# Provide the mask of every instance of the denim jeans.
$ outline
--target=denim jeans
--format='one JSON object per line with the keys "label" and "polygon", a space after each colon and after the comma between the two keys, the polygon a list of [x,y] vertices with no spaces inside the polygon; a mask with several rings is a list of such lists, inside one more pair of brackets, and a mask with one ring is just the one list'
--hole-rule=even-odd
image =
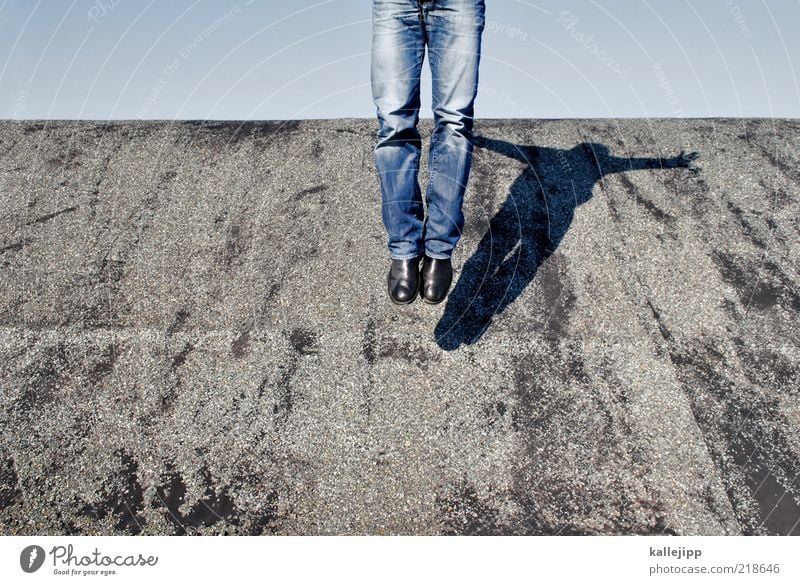
{"label": "denim jeans", "polygon": [[[374,157],[380,181],[382,202],[382,219],[387,232],[389,253],[392,259],[408,259],[426,254],[433,258],[450,258],[462,232],[464,221],[462,206],[472,160],[474,102],[477,91],[481,38],[485,24],[485,0],[373,0],[373,30],[371,76],[373,96],[379,125]],[[420,105],[420,78],[426,47],[432,76],[432,102],[435,126],[431,139],[429,158],[429,181],[426,192],[427,212],[426,217],[418,177],[422,140],[417,129]]]}

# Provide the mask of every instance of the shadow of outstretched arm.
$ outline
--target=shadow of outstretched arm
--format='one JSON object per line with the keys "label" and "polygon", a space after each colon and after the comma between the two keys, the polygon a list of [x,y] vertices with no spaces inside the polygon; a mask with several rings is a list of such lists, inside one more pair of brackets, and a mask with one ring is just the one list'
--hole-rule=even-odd
{"label": "shadow of outstretched arm", "polygon": [[450,294],[443,315],[435,329],[436,340],[444,350],[453,350],[464,344],[475,344],[490,325],[495,315],[502,313],[525,289],[534,278],[539,268],[558,247],[570,226],[577,207],[590,199],[596,184],[603,176],[626,171],[686,168],[694,172],[700,170],[694,165],[700,155],[696,152],[687,153],[683,151],[673,157],[620,157],[612,155],[608,147],[599,143],[581,143],[568,150],[530,145],[520,145],[483,136],[475,136],[475,148],[493,151],[524,164],[523,170],[510,187],[508,196],[492,219],[474,254],[464,264],[457,282]]}

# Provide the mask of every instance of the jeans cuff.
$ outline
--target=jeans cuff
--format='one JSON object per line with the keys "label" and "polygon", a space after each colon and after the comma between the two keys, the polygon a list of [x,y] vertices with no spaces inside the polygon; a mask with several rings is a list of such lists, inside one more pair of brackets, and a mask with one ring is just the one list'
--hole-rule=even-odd
{"label": "jeans cuff", "polygon": [[433,254],[427,251],[424,253],[429,257],[433,259],[449,259],[452,257],[451,256],[439,254]]}
{"label": "jeans cuff", "polygon": [[394,260],[406,260],[418,258],[423,256],[423,253],[411,253],[413,254],[399,255],[390,255],[391,259]]}

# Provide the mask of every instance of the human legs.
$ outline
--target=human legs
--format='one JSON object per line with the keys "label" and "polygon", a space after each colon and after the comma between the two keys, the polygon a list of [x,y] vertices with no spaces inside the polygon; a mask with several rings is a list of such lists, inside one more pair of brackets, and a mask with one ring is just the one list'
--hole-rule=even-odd
{"label": "human legs", "polygon": [[461,235],[465,219],[462,209],[472,159],[474,102],[477,93],[481,38],[485,24],[485,0],[433,0],[424,4],[425,27],[433,85],[433,104],[435,127],[432,137],[429,158],[430,177],[426,195],[428,213],[423,226],[425,252],[430,258],[441,259],[450,258]]}
{"label": "human legs", "polygon": [[373,0],[373,33],[371,75],[373,97],[379,122],[378,141],[374,149],[374,158],[380,180],[382,203],[382,219],[388,235],[388,246],[391,258],[397,260],[406,260],[422,256],[424,249],[423,239],[424,207],[418,180],[419,161],[421,154],[421,137],[417,129],[420,104],[420,75],[424,57],[425,41],[418,0]]}

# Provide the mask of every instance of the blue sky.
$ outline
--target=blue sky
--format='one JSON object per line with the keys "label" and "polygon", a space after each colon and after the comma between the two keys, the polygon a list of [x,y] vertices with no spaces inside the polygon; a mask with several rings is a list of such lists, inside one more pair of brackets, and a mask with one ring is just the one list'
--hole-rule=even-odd
{"label": "blue sky", "polygon": [[[374,117],[369,81],[372,2],[363,0],[0,0],[0,118],[136,119],[280,119]],[[800,87],[795,67],[800,64],[800,39],[795,29],[800,20],[800,0],[602,0],[488,0],[476,115],[483,118],[690,117],[727,116],[800,118]],[[423,117],[430,117],[430,78],[423,83]]]}

